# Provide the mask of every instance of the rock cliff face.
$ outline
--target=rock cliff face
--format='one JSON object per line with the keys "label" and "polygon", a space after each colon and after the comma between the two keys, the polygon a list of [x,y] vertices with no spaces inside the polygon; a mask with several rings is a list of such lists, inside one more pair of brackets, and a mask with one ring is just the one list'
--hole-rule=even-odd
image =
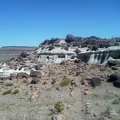
{"label": "rock cliff face", "polygon": [[109,47],[103,50],[93,51],[88,52],[84,53],[81,53],[77,55],[77,58],[82,60],[83,61],[87,63],[93,64],[97,63],[102,64],[106,63],[107,61],[112,59],[113,60],[119,61],[120,59],[120,46],[113,46]]}
{"label": "rock cliff face", "polygon": [[120,58],[120,41],[116,40],[103,39],[93,36],[85,38],[79,37],[75,37],[72,35],[68,34],[66,37],[66,39],[57,39],[59,38],[49,40],[45,40],[43,43],[39,45],[39,49],[37,51],[37,56],[39,60],[45,63],[59,63],[63,61],[64,60],[71,60],[80,59],[85,62],[88,63],[93,64],[100,63],[98,64],[103,64],[107,62],[108,60],[113,59],[119,60]]}

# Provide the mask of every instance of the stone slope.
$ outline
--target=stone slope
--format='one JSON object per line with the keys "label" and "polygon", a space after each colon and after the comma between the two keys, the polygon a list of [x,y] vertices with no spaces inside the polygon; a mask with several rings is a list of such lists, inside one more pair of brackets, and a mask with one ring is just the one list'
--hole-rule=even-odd
{"label": "stone slope", "polygon": [[[40,67],[39,72],[39,78],[33,77],[34,76],[28,77],[23,76],[15,77],[11,80],[8,79],[0,80],[0,101],[1,119],[11,120],[21,120],[25,119],[32,120],[51,120],[54,115],[51,114],[50,109],[54,107],[54,104],[60,101],[65,105],[63,112],[55,116],[63,120],[99,120],[103,119],[108,120],[112,119],[113,120],[119,120],[120,116],[120,111],[119,104],[120,106],[119,100],[120,95],[119,88],[114,87],[111,83],[106,82],[108,76],[115,72],[120,72],[120,65],[118,70],[113,70],[107,66],[107,70],[105,65],[93,65],[87,64],[79,60],[73,61],[66,61],[59,64],[54,64],[44,65]],[[93,79],[93,77],[99,78],[101,82],[100,86],[95,87],[88,83]],[[9,90],[19,89],[19,92],[15,94],[10,93],[10,94],[3,95],[4,91]],[[70,84],[61,87],[61,82],[65,77],[70,80]],[[32,84],[32,79],[36,79],[38,82]],[[25,57],[22,62],[26,60]],[[75,84],[72,84],[74,80]],[[18,64],[19,62],[15,62]],[[109,112],[108,110],[109,107]]]}

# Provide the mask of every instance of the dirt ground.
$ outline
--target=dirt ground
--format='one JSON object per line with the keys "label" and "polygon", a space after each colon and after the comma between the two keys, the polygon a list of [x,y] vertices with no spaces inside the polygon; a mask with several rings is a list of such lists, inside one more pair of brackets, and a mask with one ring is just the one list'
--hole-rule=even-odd
{"label": "dirt ground", "polygon": [[[74,72],[76,71],[76,65],[77,67],[78,65],[71,64],[71,67],[68,63],[68,65],[61,65],[63,66],[57,65],[51,65],[46,69],[50,68],[49,73],[52,76],[44,76],[44,80],[42,77],[38,84],[30,84],[23,79],[5,80],[0,80],[0,119],[3,120],[52,120],[51,117],[52,119],[53,114],[51,114],[50,109],[54,107],[55,103],[59,101],[61,101],[64,105],[64,109],[61,114],[57,114],[58,118],[54,118],[53,120],[120,120],[120,88],[118,88],[114,87],[112,83],[109,83],[105,81],[106,76],[114,72],[109,69],[106,72],[104,66],[103,65],[102,71],[104,67],[104,73],[100,71],[101,67],[91,66],[87,65],[89,66],[84,67],[84,64],[80,64],[83,69],[80,73],[80,75],[75,76]],[[101,85],[96,87],[95,88],[89,85],[88,86],[87,80],[85,81],[83,80],[91,77],[92,76],[100,76],[104,78]],[[62,78],[65,74],[70,80],[74,79],[76,85],[72,85],[70,84],[67,86],[61,87],[60,84]],[[9,94],[3,95],[4,91],[9,90],[13,89],[12,90],[18,89],[20,91],[19,92],[15,94],[11,93]],[[52,78],[56,79],[56,81],[53,85],[53,80]],[[82,84],[81,85],[81,81],[83,81],[86,83]],[[115,72],[120,72],[119,70]],[[80,71],[80,69],[77,69],[78,70]],[[73,69],[72,71],[70,70]]]}

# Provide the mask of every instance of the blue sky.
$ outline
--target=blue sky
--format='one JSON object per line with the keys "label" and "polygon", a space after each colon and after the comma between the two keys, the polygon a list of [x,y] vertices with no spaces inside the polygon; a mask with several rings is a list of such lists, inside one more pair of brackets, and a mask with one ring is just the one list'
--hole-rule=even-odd
{"label": "blue sky", "polygon": [[37,46],[46,39],[54,38],[58,37],[59,38],[65,38],[67,33],[77,36],[85,37],[92,36],[92,35],[104,38],[111,38],[112,36],[116,36],[120,37],[120,0],[0,0],[0,46],[18,45]]}

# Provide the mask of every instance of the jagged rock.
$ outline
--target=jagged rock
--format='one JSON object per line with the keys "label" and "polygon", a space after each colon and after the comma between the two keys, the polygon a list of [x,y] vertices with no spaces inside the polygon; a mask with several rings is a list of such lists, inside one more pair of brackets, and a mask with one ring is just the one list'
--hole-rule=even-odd
{"label": "jagged rock", "polygon": [[120,73],[113,73],[113,75],[112,73],[107,81],[108,82],[115,82],[116,80],[120,80]]}
{"label": "jagged rock", "polygon": [[81,63],[81,60],[74,60],[74,63]]}
{"label": "jagged rock", "polygon": [[78,54],[80,53],[80,50],[76,48],[75,53]]}
{"label": "jagged rock", "polygon": [[53,79],[51,83],[51,84],[55,84],[56,83],[56,79]]}
{"label": "jagged rock", "polygon": [[90,84],[94,87],[102,85],[101,84],[101,79],[98,77],[93,77],[90,81]]}
{"label": "jagged rock", "polygon": [[48,50],[50,51],[54,49],[56,47],[52,46],[51,47],[50,45]]}
{"label": "jagged rock", "polygon": [[93,44],[92,50],[96,51],[99,47],[100,47],[98,43],[97,42],[94,46]]}
{"label": "jagged rock", "polygon": [[120,79],[118,80],[117,80],[114,82],[113,83],[114,86],[120,88]]}
{"label": "jagged rock", "polygon": [[111,66],[111,69],[114,70],[118,70],[118,67],[114,66]]}
{"label": "jagged rock", "polygon": [[22,73],[17,73],[17,77],[15,78],[20,79],[25,78],[29,78],[29,75],[26,73],[20,72]]}
{"label": "jagged rock", "polygon": [[38,71],[31,70],[30,75],[30,77],[41,77],[41,73],[42,72]]}
{"label": "jagged rock", "polygon": [[41,67],[44,65],[40,64],[37,64],[35,67],[36,70],[41,70]]}
{"label": "jagged rock", "polygon": [[108,64],[111,68],[111,66],[116,66],[118,62],[114,60],[108,60]]}
{"label": "jagged rock", "polygon": [[31,79],[31,84],[38,84],[40,79],[39,77],[33,77],[32,81]]}
{"label": "jagged rock", "polygon": [[28,53],[24,52],[23,51],[20,55],[20,57],[25,58],[29,55]]}

